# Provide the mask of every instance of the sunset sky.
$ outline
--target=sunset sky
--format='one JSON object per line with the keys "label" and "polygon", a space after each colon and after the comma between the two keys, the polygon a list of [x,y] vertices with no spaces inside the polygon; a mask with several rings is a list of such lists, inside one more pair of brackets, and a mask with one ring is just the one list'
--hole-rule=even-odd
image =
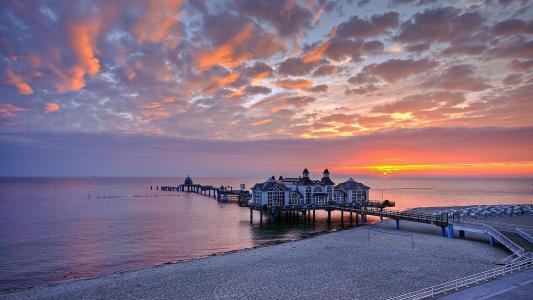
{"label": "sunset sky", "polygon": [[389,176],[448,176],[533,177],[533,3],[528,0],[499,0],[455,1],[409,0],[358,1],[282,0],[257,1],[247,0],[211,1],[196,0],[110,1],[36,1],[8,0],[0,2],[0,176],[146,176],[267,176],[273,174],[297,175],[305,166],[317,173],[327,166],[332,173]]}

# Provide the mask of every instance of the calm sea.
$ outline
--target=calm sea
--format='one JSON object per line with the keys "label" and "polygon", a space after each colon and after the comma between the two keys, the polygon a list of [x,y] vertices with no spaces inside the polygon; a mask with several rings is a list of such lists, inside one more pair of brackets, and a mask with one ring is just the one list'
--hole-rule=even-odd
{"label": "calm sea", "polygon": [[[317,214],[317,223],[313,225],[279,223],[259,226],[257,212],[253,224],[249,223],[249,210],[232,203],[219,203],[212,198],[194,194],[156,191],[156,186],[182,183],[183,178],[0,178],[0,289],[23,287],[88,277],[141,268],[228,251],[296,239],[312,234],[339,229],[350,224],[340,222],[338,214],[334,214],[333,224],[328,225],[323,214]],[[383,198],[395,201],[400,209],[421,206],[433,206],[514,203],[533,203],[533,179],[405,179],[386,177],[382,178],[355,178],[372,188],[371,199],[379,200]],[[194,178],[197,183],[238,187],[242,182],[248,187],[260,180],[227,178]]]}

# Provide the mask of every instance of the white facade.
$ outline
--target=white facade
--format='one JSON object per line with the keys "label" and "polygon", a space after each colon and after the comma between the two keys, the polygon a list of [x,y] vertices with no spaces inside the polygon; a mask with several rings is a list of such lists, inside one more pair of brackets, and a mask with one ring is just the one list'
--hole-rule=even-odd
{"label": "white facade", "polygon": [[315,206],[322,206],[330,204],[349,204],[357,202],[364,202],[368,201],[369,191],[368,187],[351,179],[336,186],[330,179],[328,169],[324,170],[322,179],[313,181],[309,177],[309,172],[305,169],[302,177],[296,178],[285,178],[280,177],[277,181],[273,176],[263,183],[256,184],[252,189],[252,200],[254,205],[273,207],[302,206],[302,207]]}

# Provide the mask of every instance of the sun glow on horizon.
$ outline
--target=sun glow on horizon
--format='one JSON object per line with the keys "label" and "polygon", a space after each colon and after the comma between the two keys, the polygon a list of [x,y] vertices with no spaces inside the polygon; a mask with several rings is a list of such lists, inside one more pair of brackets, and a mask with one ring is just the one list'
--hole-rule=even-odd
{"label": "sun glow on horizon", "polygon": [[473,163],[439,164],[415,164],[393,165],[352,166],[339,167],[338,170],[353,171],[367,171],[370,173],[376,173],[385,176],[393,174],[424,174],[428,172],[435,173],[442,171],[445,171],[440,173],[469,174],[481,174],[492,175],[497,174],[498,170],[502,174],[507,173],[510,171],[521,173],[520,171],[531,174],[533,170],[533,162],[489,162],[485,163]]}

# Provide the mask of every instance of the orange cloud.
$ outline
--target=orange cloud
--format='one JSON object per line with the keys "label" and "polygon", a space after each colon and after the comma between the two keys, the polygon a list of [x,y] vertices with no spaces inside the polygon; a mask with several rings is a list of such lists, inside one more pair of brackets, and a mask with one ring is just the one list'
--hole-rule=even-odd
{"label": "orange cloud", "polygon": [[[170,29],[179,20],[180,16],[178,12],[182,4],[182,0],[150,0],[146,12],[135,26],[134,31],[137,37],[137,40],[141,43],[148,41],[153,42],[159,42],[166,38]],[[175,42],[166,45],[173,48],[178,44]]]}
{"label": "orange cloud", "polygon": [[[98,52],[96,45],[101,34],[107,26],[109,22],[113,20],[116,13],[116,7],[110,5],[103,10],[98,17],[94,17],[86,20],[75,22],[69,25],[68,32],[68,39],[77,58],[78,64],[70,68],[69,78],[75,78],[68,84],[69,79],[62,82],[67,82],[66,86],[73,90],[79,90],[85,86],[83,78],[86,74],[93,76],[100,72],[101,67],[100,60],[95,56]],[[60,77],[59,72],[54,72]],[[68,89],[64,87],[62,90]]]}
{"label": "orange cloud", "polygon": [[59,104],[51,102],[48,103],[46,103],[44,112],[45,111],[47,113],[55,112],[59,110],[60,108]]}
{"label": "orange cloud", "polygon": [[278,80],[273,83],[279,87],[286,89],[305,89],[309,88],[314,85],[314,81],[313,80],[299,79],[291,80],[293,79],[286,79],[282,80]]}
{"label": "orange cloud", "polygon": [[254,27],[253,23],[248,23],[242,30],[241,32],[232,38],[210,51],[201,51],[196,58],[196,65],[198,69],[205,69],[217,65],[222,65],[231,68],[236,67],[247,58],[247,52],[243,52],[239,54],[236,54],[236,47],[237,47],[246,41],[252,36],[252,32]]}
{"label": "orange cloud", "polygon": [[62,93],[68,90],[77,91],[85,87],[84,76],[85,76],[85,72],[83,68],[78,66],[73,67],[68,70],[68,74],[66,74],[56,66],[50,63],[47,66],[60,80],[56,85],[57,90]]}
{"label": "orange cloud", "polygon": [[91,76],[97,74],[100,70],[100,60],[95,56],[96,48],[95,46],[97,34],[99,30],[99,22],[90,22],[88,23],[82,23],[71,25],[70,30],[70,38],[73,48],[85,71]]}
{"label": "orange cloud", "polygon": [[0,114],[1,116],[6,118],[15,116],[17,114],[15,113],[21,112],[26,110],[26,109],[10,104],[0,104]]}
{"label": "orange cloud", "polygon": [[217,91],[221,88],[236,81],[239,77],[240,76],[240,72],[233,72],[218,78],[212,78],[210,82],[208,84],[203,90],[204,92],[209,93],[213,93]]}
{"label": "orange cloud", "polygon": [[331,43],[331,39],[336,36],[336,27],[334,27],[329,34],[327,40],[321,43],[304,53],[302,57],[302,61],[307,64],[310,63],[316,62],[321,60],[324,53],[327,49]]}
{"label": "orange cloud", "polygon": [[9,68],[7,69],[6,69],[5,73],[8,78],[7,83],[17,88],[21,94],[33,94],[33,90],[29,84],[25,82],[23,78],[19,75],[15,73]]}
{"label": "orange cloud", "polygon": [[270,71],[265,71],[260,73],[259,73],[249,81],[251,85],[254,85],[260,82],[260,81],[270,75]]}
{"label": "orange cloud", "polygon": [[274,120],[270,118],[262,120],[252,123],[251,126],[255,127],[265,125],[272,122]]}

